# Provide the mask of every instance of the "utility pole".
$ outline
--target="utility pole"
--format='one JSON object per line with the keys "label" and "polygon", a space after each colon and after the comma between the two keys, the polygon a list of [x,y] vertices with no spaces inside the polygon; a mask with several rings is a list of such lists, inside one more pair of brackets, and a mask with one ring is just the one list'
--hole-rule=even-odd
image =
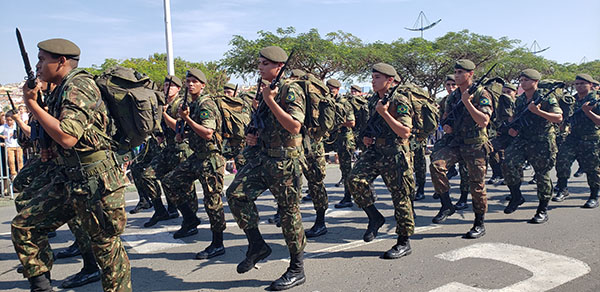
{"label": "utility pole", "polygon": [[166,46],[167,54],[167,73],[170,75],[175,75],[174,62],[173,55],[172,32],[171,25],[170,4],[170,0],[164,0],[164,5],[165,27]]}

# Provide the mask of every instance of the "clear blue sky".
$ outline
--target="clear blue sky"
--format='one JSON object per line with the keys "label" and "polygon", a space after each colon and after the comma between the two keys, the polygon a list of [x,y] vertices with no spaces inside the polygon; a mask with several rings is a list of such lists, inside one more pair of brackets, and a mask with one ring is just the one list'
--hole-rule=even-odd
{"label": "clear blue sky", "polygon": [[[229,48],[229,41],[233,34],[255,39],[257,30],[273,31],[278,27],[294,26],[299,33],[316,27],[322,35],[332,31],[340,30],[354,34],[365,42],[389,42],[400,38],[407,39],[420,36],[417,32],[406,31],[403,27],[412,27],[420,11],[424,11],[430,21],[443,19],[441,23],[425,33],[425,38],[432,40],[448,32],[466,29],[479,34],[522,40],[522,45],[529,47],[535,39],[543,47],[552,47],[542,56],[563,63],[578,63],[585,57],[588,61],[600,59],[600,0],[573,0],[569,1],[549,0],[514,0],[496,1],[474,0],[373,0],[369,1],[349,0],[297,0],[293,1],[239,0],[200,1],[196,0],[171,0],[174,54],[190,61],[202,61],[219,60]],[[105,58],[125,59],[132,57],[146,57],[156,52],[165,52],[163,0],[98,0],[2,1],[2,12],[0,33],[4,41],[0,49],[2,56],[1,84],[19,82],[25,75],[14,33],[15,27],[20,27],[33,67],[37,57],[37,42],[49,38],[60,37],[70,39],[80,46],[82,52],[80,65],[85,67],[102,64]]]}

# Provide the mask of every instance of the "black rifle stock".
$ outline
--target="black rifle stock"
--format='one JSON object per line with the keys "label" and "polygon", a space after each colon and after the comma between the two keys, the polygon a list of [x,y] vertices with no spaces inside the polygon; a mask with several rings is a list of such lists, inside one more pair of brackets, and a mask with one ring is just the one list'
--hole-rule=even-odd
{"label": "black rifle stock", "polygon": [[26,81],[27,79],[26,85],[27,83],[28,88],[32,89],[35,88],[36,84],[36,77],[34,72],[31,67],[27,52],[26,51],[21,34],[18,28],[16,28],[16,35],[21,54],[27,76]]}

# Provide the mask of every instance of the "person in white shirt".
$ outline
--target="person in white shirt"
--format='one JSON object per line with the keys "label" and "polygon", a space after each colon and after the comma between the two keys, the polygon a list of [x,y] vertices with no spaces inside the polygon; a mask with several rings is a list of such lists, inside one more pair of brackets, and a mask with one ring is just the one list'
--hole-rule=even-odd
{"label": "person in white shirt", "polygon": [[1,128],[0,134],[0,138],[4,138],[7,154],[7,158],[11,180],[15,177],[17,173],[23,166],[23,150],[19,145],[17,141],[17,128],[14,120],[11,115],[6,115],[6,122]]}

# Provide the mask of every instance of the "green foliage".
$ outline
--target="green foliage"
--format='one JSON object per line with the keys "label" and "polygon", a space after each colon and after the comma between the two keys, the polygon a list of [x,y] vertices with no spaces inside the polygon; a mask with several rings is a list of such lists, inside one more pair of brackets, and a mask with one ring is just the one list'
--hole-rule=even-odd
{"label": "green foliage", "polygon": [[[146,59],[142,58],[132,58],[124,60],[108,59],[100,66],[94,65],[90,68],[85,68],[94,74],[100,74],[105,70],[115,65],[119,65],[131,68],[148,75],[152,80],[158,84],[162,84],[167,73],[167,58],[166,54],[155,53]],[[191,68],[197,68],[203,71],[208,79],[208,83],[205,92],[211,94],[215,94],[223,91],[222,88],[224,84],[228,82],[229,78],[223,69],[222,71],[216,62],[198,63],[186,61],[178,57],[174,59],[175,67],[175,75],[185,80],[186,71]]]}

